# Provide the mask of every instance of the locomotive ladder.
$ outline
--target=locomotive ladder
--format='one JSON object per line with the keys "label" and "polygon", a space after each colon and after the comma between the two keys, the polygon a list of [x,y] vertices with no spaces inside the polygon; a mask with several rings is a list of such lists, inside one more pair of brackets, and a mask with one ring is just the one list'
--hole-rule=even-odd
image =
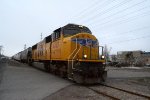
{"label": "locomotive ladder", "polygon": [[[69,57],[68,57],[68,77],[69,79],[72,79],[72,74],[73,74],[72,71],[74,69],[74,66],[73,63],[74,63],[74,59],[81,48],[81,44],[78,50],[77,38],[76,38],[76,48],[73,50],[73,52],[69,55]],[[72,59],[71,59],[71,56],[73,56]],[[71,64],[70,64],[70,61],[71,61]],[[74,54],[74,55],[73,55]],[[70,59],[71,59],[71,60]]]}

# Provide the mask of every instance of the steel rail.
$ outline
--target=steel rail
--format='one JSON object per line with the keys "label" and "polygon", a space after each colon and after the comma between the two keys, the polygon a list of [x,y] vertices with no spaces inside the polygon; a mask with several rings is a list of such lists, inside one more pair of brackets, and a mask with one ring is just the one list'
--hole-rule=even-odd
{"label": "steel rail", "polygon": [[132,94],[137,96],[146,98],[150,100],[150,96],[149,96],[135,92],[123,89],[116,87],[104,84],[101,84],[101,85],[114,89],[122,91],[127,93]]}
{"label": "steel rail", "polygon": [[99,91],[89,87],[86,87],[89,89],[93,91],[98,94],[100,94],[106,97],[108,97],[113,100],[120,100],[120,99],[115,97],[111,95],[108,95],[107,93]]}

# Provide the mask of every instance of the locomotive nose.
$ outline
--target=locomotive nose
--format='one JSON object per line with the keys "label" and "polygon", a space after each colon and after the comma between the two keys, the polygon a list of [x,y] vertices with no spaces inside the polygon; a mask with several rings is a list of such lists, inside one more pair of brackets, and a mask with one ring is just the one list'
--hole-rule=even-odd
{"label": "locomotive nose", "polygon": [[72,46],[75,48],[73,49],[76,55],[77,55],[76,59],[83,59],[87,60],[90,59],[88,60],[93,59],[98,59],[99,57],[98,51],[99,53],[98,48],[98,46],[94,44],[98,43],[96,42],[98,41],[90,38],[74,38],[72,39],[73,43]]}

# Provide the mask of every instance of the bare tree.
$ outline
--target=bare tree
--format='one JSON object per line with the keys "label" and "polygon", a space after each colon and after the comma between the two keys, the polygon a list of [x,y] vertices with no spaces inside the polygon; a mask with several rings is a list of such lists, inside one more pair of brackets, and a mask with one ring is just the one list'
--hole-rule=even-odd
{"label": "bare tree", "polygon": [[126,63],[130,65],[133,65],[135,61],[133,54],[133,52],[128,52],[125,56]]}
{"label": "bare tree", "polygon": [[112,49],[110,46],[109,50],[106,44],[104,48],[104,53],[106,60],[106,62],[110,61],[110,57],[109,59],[111,49]]}

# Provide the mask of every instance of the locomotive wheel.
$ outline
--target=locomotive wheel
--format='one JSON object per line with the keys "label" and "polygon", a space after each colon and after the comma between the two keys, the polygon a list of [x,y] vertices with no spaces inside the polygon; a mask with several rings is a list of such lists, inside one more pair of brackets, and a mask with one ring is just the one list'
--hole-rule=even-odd
{"label": "locomotive wheel", "polygon": [[49,72],[49,64],[48,63],[44,63],[44,67],[47,72]]}
{"label": "locomotive wheel", "polygon": [[51,73],[55,74],[56,72],[55,73],[56,69],[56,67],[55,69],[56,65],[52,64],[51,67]]}
{"label": "locomotive wheel", "polygon": [[28,65],[31,66],[32,66],[32,61],[28,56],[27,61]]}
{"label": "locomotive wheel", "polygon": [[51,70],[49,62],[47,66],[48,66],[48,72],[52,71]]}
{"label": "locomotive wheel", "polygon": [[67,77],[66,68],[65,64],[64,66],[63,64],[62,67],[60,69],[60,76],[64,78]]}
{"label": "locomotive wheel", "polygon": [[54,74],[59,75],[59,65],[56,64],[55,69],[56,67],[55,72],[56,73]]}
{"label": "locomotive wheel", "polygon": [[107,71],[104,71],[102,75],[102,81],[105,82],[107,81]]}

